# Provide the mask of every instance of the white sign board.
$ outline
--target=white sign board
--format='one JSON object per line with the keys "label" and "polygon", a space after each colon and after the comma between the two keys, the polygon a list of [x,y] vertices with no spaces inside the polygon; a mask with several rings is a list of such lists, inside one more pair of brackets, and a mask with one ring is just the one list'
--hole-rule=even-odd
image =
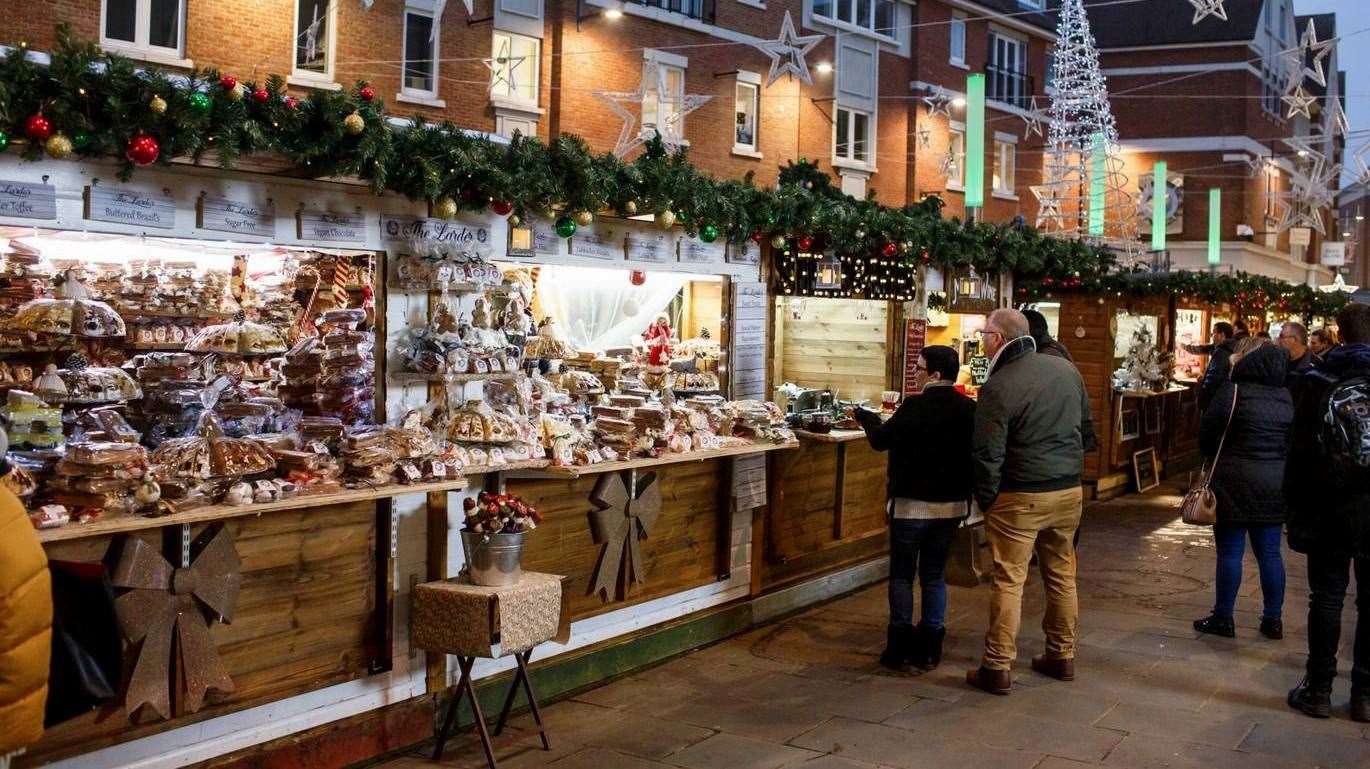
{"label": "white sign board", "polygon": [[729,243],[727,247],[727,261],[731,263],[750,264],[754,265],[760,263],[760,245],[750,240],[740,243]]}
{"label": "white sign board", "polygon": [[493,253],[491,230],[485,223],[410,216],[397,216],[381,215],[381,237],[387,241],[397,241],[445,252],[458,252],[483,258],[490,257]]}
{"label": "white sign board", "polygon": [[101,221],[155,229],[173,229],[175,224],[176,201],[169,195],[103,185],[93,185],[86,188],[86,218],[95,221]]}
{"label": "white sign board", "polygon": [[51,185],[5,180],[0,180],[0,217],[10,217],[30,219],[56,219],[55,187]]}
{"label": "white sign board", "polygon": [[726,244],[716,241],[712,243],[707,243],[695,238],[687,238],[679,240],[679,261],[683,263],[706,264],[715,264],[725,261]]}
{"label": "white sign board", "polygon": [[644,228],[629,231],[626,241],[627,259],[634,261],[661,263],[673,261],[675,256],[675,239],[672,233]]}
{"label": "white sign board", "polygon": [[197,226],[202,229],[239,235],[247,235],[274,238],[276,233],[276,213],[274,205],[270,203],[262,204],[206,195],[200,198],[198,205],[198,217]]}
{"label": "white sign board", "polygon": [[1323,266],[1344,266],[1346,263],[1346,242],[1323,242],[1321,245],[1321,256],[1320,261]]}
{"label": "white sign board", "polygon": [[571,240],[570,253],[574,256],[608,260],[621,260],[624,254],[623,233],[617,226],[603,221],[599,221],[589,226],[579,228]]}
{"label": "white sign board", "polygon": [[360,213],[346,213],[300,209],[297,214],[297,238],[308,241],[356,243],[365,241],[365,223]]}
{"label": "white sign board", "polygon": [[1311,229],[1306,227],[1294,227],[1289,230],[1290,246],[1300,246],[1307,247],[1311,242]]}

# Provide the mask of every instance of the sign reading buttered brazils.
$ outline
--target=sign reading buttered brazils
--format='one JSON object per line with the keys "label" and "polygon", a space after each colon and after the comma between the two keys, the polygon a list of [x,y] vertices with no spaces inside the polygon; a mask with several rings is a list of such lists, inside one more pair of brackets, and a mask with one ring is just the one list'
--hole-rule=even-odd
{"label": "sign reading buttered brazils", "polygon": [[489,226],[484,223],[411,216],[381,215],[381,230],[383,241],[408,243],[414,250],[426,253],[473,256],[480,258],[489,258],[493,253],[492,233]]}
{"label": "sign reading buttered brazils", "polygon": [[297,236],[300,240],[322,242],[360,243],[366,240],[365,224],[362,215],[358,212],[321,211],[302,208],[297,211]]}
{"label": "sign reading buttered brazils", "polygon": [[197,226],[201,229],[235,234],[274,238],[276,231],[276,211],[273,203],[269,200],[262,202],[232,199],[202,194],[197,205]]}
{"label": "sign reading buttered brazils", "polygon": [[10,217],[30,219],[56,219],[56,196],[55,187],[47,184],[0,180],[0,217]]}
{"label": "sign reading buttered brazils", "polygon": [[144,228],[173,229],[175,225],[176,204],[174,198],[169,194],[98,184],[85,187],[85,219],[121,224]]}

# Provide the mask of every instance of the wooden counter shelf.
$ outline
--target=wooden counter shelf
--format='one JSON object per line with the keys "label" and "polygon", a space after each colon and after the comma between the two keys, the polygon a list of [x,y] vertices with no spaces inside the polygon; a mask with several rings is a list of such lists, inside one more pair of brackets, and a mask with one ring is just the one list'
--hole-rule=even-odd
{"label": "wooden counter shelf", "polygon": [[818,433],[800,429],[794,431],[798,439],[822,443],[843,443],[865,439],[865,431],[860,429],[834,429],[828,433]]}
{"label": "wooden counter shelf", "polygon": [[798,441],[783,443],[760,443],[720,449],[665,454],[655,458],[641,458],[613,461],[584,466],[556,467],[551,466],[539,471],[513,472],[510,477],[521,479],[546,479],[550,478],[575,479],[585,476],[626,470],[641,469],[670,465],[760,454],[773,451],[794,449],[800,447]]}
{"label": "wooden counter shelf", "polygon": [[[464,477],[455,480],[412,484],[394,484],[375,488],[343,490],[339,492],[301,495],[279,501],[238,506],[214,505],[158,517],[124,515],[99,519],[90,523],[70,523],[61,527],[36,531],[39,541],[44,543],[214,521],[257,515],[267,513],[357,502],[407,495],[461,490],[467,487],[468,481]],[[486,472],[500,471],[504,468],[492,468]]]}
{"label": "wooden counter shelf", "polygon": [[510,381],[514,379],[517,372],[499,372],[450,374],[395,371],[389,374],[389,380],[398,383],[406,383],[429,382],[443,384],[452,384],[491,380]]}

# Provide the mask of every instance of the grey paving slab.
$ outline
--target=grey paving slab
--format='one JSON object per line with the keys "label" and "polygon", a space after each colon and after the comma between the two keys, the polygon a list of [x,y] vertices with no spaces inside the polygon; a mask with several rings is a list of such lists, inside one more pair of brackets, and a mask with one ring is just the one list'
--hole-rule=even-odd
{"label": "grey paving slab", "polygon": [[1246,752],[1197,743],[1158,739],[1149,735],[1129,735],[1114,748],[1102,763],[1106,766],[1127,769],[1312,769],[1317,765],[1310,759],[1297,760],[1275,755]]}
{"label": "grey paving slab", "polygon": [[670,765],[628,754],[602,748],[593,747],[584,749],[548,765],[552,769],[670,769]]}
{"label": "grey paving slab", "polygon": [[1363,769],[1370,766],[1370,741],[1360,738],[1321,733],[1284,724],[1259,724],[1238,747],[1245,751],[1301,760],[1312,759],[1318,766],[1330,769]]}
{"label": "grey paving slab", "polygon": [[835,717],[790,743],[817,751],[826,751],[841,757],[884,766],[917,769],[928,767],[955,769],[962,767],[994,767],[998,769],[1028,769],[1042,759],[1042,753],[987,745],[976,740],[927,734]]}
{"label": "grey paving slab", "polygon": [[669,763],[690,769],[776,769],[806,762],[821,755],[817,752],[761,740],[720,733],[666,758]]}

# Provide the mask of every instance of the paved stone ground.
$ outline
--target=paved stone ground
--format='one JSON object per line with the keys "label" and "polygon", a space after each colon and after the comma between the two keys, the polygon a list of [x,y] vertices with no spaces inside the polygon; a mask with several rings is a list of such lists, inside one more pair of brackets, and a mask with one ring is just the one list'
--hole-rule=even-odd
{"label": "paved stone ground", "polygon": [[[546,707],[554,750],[545,753],[528,732],[511,732],[496,740],[500,767],[570,769],[773,769],[870,769],[877,767],[956,769],[1074,769],[1097,766],[1131,769],[1280,769],[1300,767],[1370,767],[1370,726],[1348,720],[1348,662],[1343,660],[1331,720],[1312,720],[1285,707],[1284,694],[1302,675],[1307,592],[1303,557],[1287,552],[1286,639],[1274,643],[1257,634],[1261,597],[1250,554],[1237,611],[1238,639],[1201,638],[1189,625],[1211,607],[1213,556],[1210,532],[1178,523],[1174,486],[1143,497],[1131,496],[1088,509],[1080,549],[1081,630],[1076,682],[1060,683],[1028,671],[1027,660],[1041,649],[1041,584],[1035,576],[1028,584],[1014,692],[1006,698],[982,694],[963,685],[964,670],[977,664],[987,615],[987,589],[951,589],[947,656],[939,670],[919,675],[887,673],[874,662],[884,640],[885,585],[876,586]],[[415,755],[392,760],[384,769],[485,766],[478,746],[469,735],[453,741],[442,765]],[[1345,638],[1352,632],[1348,610]]]}

